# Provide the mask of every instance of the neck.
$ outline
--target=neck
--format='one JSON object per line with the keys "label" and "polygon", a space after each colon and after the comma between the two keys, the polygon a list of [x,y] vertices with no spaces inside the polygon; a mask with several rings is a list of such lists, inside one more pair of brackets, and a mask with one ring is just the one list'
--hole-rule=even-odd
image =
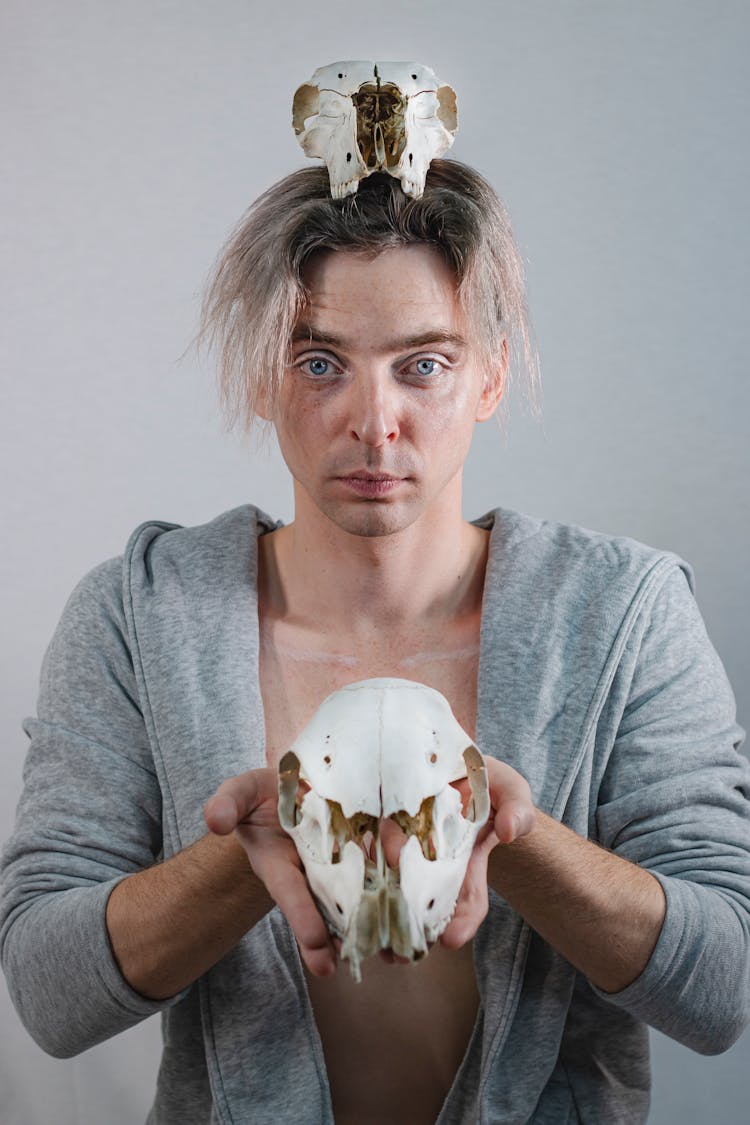
{"label": "neck", "polygon": [[298,496],[293,523],[261,539],[261,573],[264,601],[273,615],[292,619],[302,626],[325,627],[330,633],[364,636],[390,628],[402,633],[430,623],[434,626],[477,611],[480,607],[489,535],[461,518],[460,503],[425,512],[411,526],[388,535],[372,536],[356,535],[341,529],[311,504]]}

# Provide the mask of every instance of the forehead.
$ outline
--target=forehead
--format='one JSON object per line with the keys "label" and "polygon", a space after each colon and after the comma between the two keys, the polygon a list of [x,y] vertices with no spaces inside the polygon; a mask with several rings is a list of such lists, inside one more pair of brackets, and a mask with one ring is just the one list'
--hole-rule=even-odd
{"label": "forehead", "polygon": [[309,300],[298,321],[296,336],[306,327],[342,327],[345,322],[355,320],[373,325],[423,321],[444,329],[458,330],[462,317],[457,295],[457,279],[439,252],[430,246],[419,244],[386,249],[374,255],[348,250],[324,251],[313,256],[304,269],[303,279]]}

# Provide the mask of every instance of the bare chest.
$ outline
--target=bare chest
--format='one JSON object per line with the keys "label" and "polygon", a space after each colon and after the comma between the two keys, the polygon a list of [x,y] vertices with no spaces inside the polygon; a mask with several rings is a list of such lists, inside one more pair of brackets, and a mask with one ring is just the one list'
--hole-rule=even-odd
{"label": "bare chest", "polygon": [[[308,988],[324,1051],[337,1125],[402,1120],[418,1125],[434,1122],[464,1055],[476,1016],[478,1001],[471,947],[450,953],[438,945],[418,965],[391,965],[376,957],[364,962],[362,984],[352,982],[347,964],[341,964],[334,978],[308,980]],[[373,677],[394,676],[419,681],[439,690],[448,700],[459,722],[473,738],[476,723],[479,621],[462,624],[451,632],[362,648],[329,638],[302,637],[278,625],[261,625],[260,675],[266,727],[267,762],[273,768],[326,696],[346,684]]]}
{"label": "bare chest", "polygon": [[479,662],[479,624],[474,627],[462,625],[450,636],[424,636],[402,645],[392,643],[367,647],[331,642],[331,638],[298,637],[278,624],[261,625],[260,684],[264,708],[267,764],[274,767],[326,697],[345,685],[374,677],[397,677],[416,681],[437,689],[447,698],[459,723],[473,737],[476,725],[477,681]]}

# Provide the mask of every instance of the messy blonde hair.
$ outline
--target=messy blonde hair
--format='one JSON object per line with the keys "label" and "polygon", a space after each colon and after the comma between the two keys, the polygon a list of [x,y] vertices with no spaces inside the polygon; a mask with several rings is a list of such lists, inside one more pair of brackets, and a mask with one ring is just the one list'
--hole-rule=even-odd
{"label": "messy blonde hair", "polygon": [[221,399],[228,425],[253,426],[262,400],[265,413],[273,413],[285,371],[293,329],[309,298],[302,275],[313,254],[325,251],[346,250],[375,255],[384,249],[423,243],[437,249],[455,274],[459,299],[483,362],[495,365],[505,342],[509,352],[511,372],[523,371],[531,403],[537,400],[537,365],[525,303],[524,270],[505,209],[490,185],[473,168],[456,161],[435,159],[428,172],[423,196],[418,201],[405,195],[399,182],[386,174],[373,174],[362,182],[357,193],[338,200],[331,197],[327,170],[322,166],[305,168],[290,174],[262,194],[243,217],[218,257],[204,294],[198,343],[217,355]]}

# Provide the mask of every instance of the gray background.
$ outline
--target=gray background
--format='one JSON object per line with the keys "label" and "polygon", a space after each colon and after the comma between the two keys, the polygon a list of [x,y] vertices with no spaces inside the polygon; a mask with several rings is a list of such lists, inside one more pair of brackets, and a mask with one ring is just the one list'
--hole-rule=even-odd
{"label": "gray background", "polygon": [[[273,180],[304,162],[288,123],[292,91],[319,65],[341,58],[413,58],[430,64],[459,91],[462,124],[454,155],[480,167],[507,200],[525,257],[545,387],[543,417],[535,421],[516,398],[504,429],[481,426],[467,472],[466,515],[473,516],[498,503],[639,538],[684,554],[696,567],[699,602],[737,690],[741,720],[748,721],[748,377],[748,5],[740,2],[538,2],[284,3],[111,0],[4,0],[0,17],[0,236],[4,276],[0,316],[4,351],[1,394],[4,551],[0,554],[3,636],[1,676],[0,837],[10,832],[25,747],[19,719],[33,709],[40,658],[68,592],[87,568],[121,550],[132,526],[149,516],[196,523],[249,499],[288,519],[291,493],[278,457],[222,433],[210,372],[182,354],[195,329],[200,287],[218,247],[249,201]],[[158,1051],[158,1024],[149,1023],[70,1062],[50,1061],[29,1041],[0,990],[0,1125],[136,1125],[147,1113]],[[750,1035],[725,1056],[706,1060],[655,1036],[654,1123],[734,1123],[748,1119],[745,1094]]]}

